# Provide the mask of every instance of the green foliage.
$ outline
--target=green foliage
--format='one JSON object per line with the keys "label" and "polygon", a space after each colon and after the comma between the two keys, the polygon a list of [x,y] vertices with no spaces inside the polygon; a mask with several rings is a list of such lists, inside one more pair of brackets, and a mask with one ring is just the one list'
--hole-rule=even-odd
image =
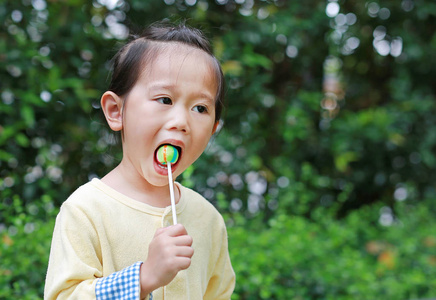
{"label": "green foliage", "polygon": [[[232,262],[237,276],[237,287],[232,299],[378,299],[412,299],[434,297],[436,289],[436,258],[435,254],[436,244],[434,210],[428,210],[430,203],[425,202],[416,206],[400,203],[397,207],[396,218],[391,226],[381,226],[377,217],[380,211],[390,211],[387,207],[375,205],[355,211],[342,220],[336,220],[327,214],[320,215],[318,221],[314,222],[299,216],[288,216],[280,214],[271,219],[266,228],[259,218],[249,221],[241,215],[234,215],[228,219],[229,244]],[[47,264],[51,236],[57,211],[49,198],[45,197],[41,200],[41,206],[31,205],[28,211],[22,211],[20,200],[17,196],[10,205],[1,207],[10,217],[11,226],[1,234],[0,255],[2,262],[0,269],[0,298],[5,299],[42,299],[43,285]]]}
{"label": "green foliage", "polygon": [[434,297],[436,290],[436,259],[435,255],[436,244],[434,213],[427,209],[427,203],[413,207],[404,204],[398,205],[394,225],[386,227],[378,224],[377,216],[379,211],[388,209],[376,205],[353,212],[339,222],[324,214],[317,224],[299,216],[278,215],[269,221],[269,228],[259,231],[258,224],[249,224],[242,218],[236,221],[236,226],[229,228],[229,236],[232,262],[236,271],[238,285],[232,299],[420,299]]}
{"label": "green foliage", "polygon": [[55,219],[58,211],[55,207],[53,201],[47,196],[43,196],[39,201],[35,201],[23,210],[22,200],[18,196],[14,196],[11,203],[0,203],[0,209],[9,227],[0,229],[0,256],[1,260],[0,269],[0,299],[41,299],[43,294],[45,276],[48,262],[48,256]]}
{"label": "green foliage", "polygon": [[[223,128],[212,140],[204,155],[178,179],[206,196],[229,218],[233,260],[238,277],[235,299],[267,299],[312,298],[317,299],[412,298],[436,296],[434,275],[434,235],[429,231],[436,212],[426,209],[436,197],[436,92],[434,85],[436,66],[436,7],[433,1],[308,1],[164,0],[103,1],[68,0],[64,1],[6,1],[0,3],[0,239],[0,298],[34,299],[41,296],[52,227],[57,208],[73,190],[94,176],[102,176],[119,162],[121,155],[116,135],[108,130],[99,107],[99,98],[108,85],[109,60],[131,32],[140,32],[144,26],[164,18],[175,20],[188,19],[188,24],[199,27],[210,37],[227,79],[227,101]],[[399,221],[384,227],[390,219]]]}

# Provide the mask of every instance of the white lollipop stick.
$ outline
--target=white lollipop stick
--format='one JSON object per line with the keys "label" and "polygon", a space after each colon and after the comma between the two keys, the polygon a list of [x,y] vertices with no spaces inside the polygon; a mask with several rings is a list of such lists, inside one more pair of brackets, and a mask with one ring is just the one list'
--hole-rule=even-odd
{"label": "white lollipop stick", "polygon": [[175,203],[174,190],[174,185],[172,177],[172,173],[171,164],[170,162],[167,162],[168,170],[168,174],[170,193],[171,202],[173,221],[173,225],[176,225],[177,223],[177,219]]}

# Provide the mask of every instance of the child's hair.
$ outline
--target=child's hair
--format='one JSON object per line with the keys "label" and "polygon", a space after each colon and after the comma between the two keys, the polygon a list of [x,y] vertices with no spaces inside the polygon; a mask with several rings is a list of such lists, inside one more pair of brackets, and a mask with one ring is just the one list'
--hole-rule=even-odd
{"label": "child's hair", "polygon": [[165,22],[160,22],[154,24],[146,29],[141,36],[134,36],[134,39],[129,42],[120,49],[113,59],[112,79],[110,83],[109,90],[121,97],[126,96],[133,87],[139,78],[147,63],[157,56],[162,44],[156,42],[178,42],[202,50],[210,55],[215,66],[216,77],[218,82],[218,86],[215,101],[215,121],[219,121],[223,109],[224,95],[224,76],[218,59],[214,56],[209,42],[200,30],[188,26],[183,23],[176,25]]}

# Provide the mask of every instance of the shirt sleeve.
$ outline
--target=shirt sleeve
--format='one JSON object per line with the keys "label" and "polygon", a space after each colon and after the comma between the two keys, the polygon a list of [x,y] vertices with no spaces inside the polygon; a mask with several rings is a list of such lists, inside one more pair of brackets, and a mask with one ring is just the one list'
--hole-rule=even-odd
{"label": "shirt sleeve", "polygon": [[101,258],[101,251],[97,231],[94,224],[87,216],[83,210],[74,205],[69,205],[68,201],[63,204],[57,217],[53,234],[44,292],[44,299],[49,300],[76,299],[95,300],[95,286],[97,278],[103,277]]}
{"label": "shirt sleeve", "polygon": [[[140,285],[139,281],[140,273],[140,267],[143,262],[138,262],[118,272],[113,273],[109,276],[98,279],[96,285],[95,291],[97,300],[135,300],[140,298]],[[152,294],[150,294],[148,299],[151,300],[153,299]]]}
{"label": "shirt sleeve", "polygon": [[227,231],[225,225],[224,220],[221,219],[220,226],[217,226],[218,230],[220,231],[219,240],[216,241],[217,250],[219,251],[218,259],[217,260],[205,294],[203,299],[218,300],[228,300],[230,299],[235,287],[235,274],[231,264],[228,248],[228,240]]}
{"label": "shirt sleeve", "polygon": [[80,299],[84,300],[105,299],[113,299],[136,300],[140,299],[140,267],[143,262],[139,262],[103,278],[103,269],[99,239],[95,225],[83,210],[77,206],[64,203],[57,217],[53,235],[48,268],[45,285],[44,294],[44,300]]}

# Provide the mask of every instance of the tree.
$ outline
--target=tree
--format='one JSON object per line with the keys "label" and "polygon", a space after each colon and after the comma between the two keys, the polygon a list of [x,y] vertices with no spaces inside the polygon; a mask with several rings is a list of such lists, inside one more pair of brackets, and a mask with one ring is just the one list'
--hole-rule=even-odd
{"label": "tree", "polygon": [[[344,218],[372,205],[388,206],[375,217],[395,224],[397,207],[405,203],[412,206],[436,197],[436,138],[435,65],[436,41],[435,26],[436,6],[432,0],[372,1],[309,1],[301,2],[278,0],[154,0],[146,1],[70,0],[62,1],[2,1],[0,12],[0,231],[8,243],[14,228],[39,221],[52,220],[54,212],[73,190],[94,176],[102,176],[117,164],[121,156],[117,137],[106,126],[99,107],[99,97],[107,88],[110,59],[131,32],[140,32],[142,27],[165,18],[175,21],[187,19],[188,24],[199,27],[210,37],[227,79],[227,102],[221,131],[211,142],[205,154],[178,179],[202,193],[235,223],[243,215],[262,228],[285,216],[297,216],[323,224],[325,217]],[[9,287],[20,280],[11,275]]]}

